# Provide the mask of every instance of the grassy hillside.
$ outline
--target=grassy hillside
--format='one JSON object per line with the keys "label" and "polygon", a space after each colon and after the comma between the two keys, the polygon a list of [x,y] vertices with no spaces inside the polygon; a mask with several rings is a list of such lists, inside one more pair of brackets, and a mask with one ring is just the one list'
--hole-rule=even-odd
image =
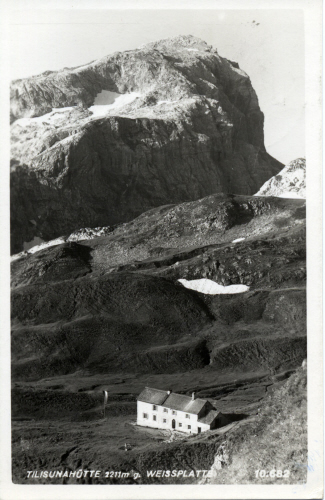
{"label": "grassy hillside", "polygon": [[[68,242],[18,257],[12,264],[12,433],[13,479],[19,483],[49,483],[48,479],[27,478],[27,470],[75,470],[79,468],[130,472],[130,476],[112,478],[114,483],[132,482],[131,471],[140,471],[138,482],[172,483],[166,478],[147,478],[147,471],[153,469],[210,470],[215,460],[224,466],[213,475],[214,483],[277,482],[300,482],[306,477],[306,417],[305,374],[300,367],[307,354],[306,337],[305,201],[226,195],[214,195],[195,202],[152,210],[102,236],[78,242]],[[136,398],[145,385],[210,399],[208,400],[232,422],[225,428],[169,442],[169,434],[136,426]],[[177,279],[196,279],[205,277],[224,285],[249,285],[249,291],[232,295],[206,295],[183,287]],[[255,470],[290,470],[290,478],[255,478]],[[59,477],[51,482],[86,482],[81,479]],[[103,390],[108,392],[108,405],[103,416]],[[91,482],[112,483],[111,479],[103,476]],[[177,478],[177,482],[194,482],[199,479],[189,478]],[[131,450],[125,453],[125,443],[131,443]],[[298,373],[287,382],[287,378],[298,369]]]}
{"label": "grassy hillside", "polygon": [[[306,482],[307,471],[307,373],[305,369],[299,368],[280,389],[276,389],[266,400],[256,419],[246,423],[231,434],[216,454],[225,459],[215,460],[211,484],[246,484],[250,483],[267,484],[287,484]],[[260,478],[256,478],[256,470],[264,470],[268,472],[275,470],[289,470],[289,478]],[[221,463],[221,469],[217,469],[217,462]]]}

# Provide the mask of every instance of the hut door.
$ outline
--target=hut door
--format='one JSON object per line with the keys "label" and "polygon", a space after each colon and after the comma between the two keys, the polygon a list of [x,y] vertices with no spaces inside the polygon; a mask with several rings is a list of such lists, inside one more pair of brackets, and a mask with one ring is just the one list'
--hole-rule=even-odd
{"label": "hut door", "polygon": [[176,425],[175,419],[173,419],[172,422],[172,429],[175,429]]}
{"label": "hut door", "polygon": [[198,433],[201,433],[201,427],[198,427]]}

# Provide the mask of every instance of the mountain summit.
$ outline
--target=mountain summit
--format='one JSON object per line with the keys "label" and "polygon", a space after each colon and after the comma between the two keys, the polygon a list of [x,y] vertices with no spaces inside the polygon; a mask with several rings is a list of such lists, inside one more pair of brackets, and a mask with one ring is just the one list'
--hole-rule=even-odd
{"label": "mountain summit", "polygon": [[11,181],[12,252],[19,252],[25,243],[38,237],[47,240],[83,227],[106,226],[128,221],[148,209],[162,205],[194,200],[213,193],[253,194],[271,177],[279,172],[283,165],[267,154],[264,146],[263,117],[256,94],[247,75],[237,64],[219,56],[217,51],[200,39],[190,36],[180,36],[143,45],[140,49],[116,53],[85,65],[55,72],[49,71],[36,76],[12,82],[11,93],[12,150]]}

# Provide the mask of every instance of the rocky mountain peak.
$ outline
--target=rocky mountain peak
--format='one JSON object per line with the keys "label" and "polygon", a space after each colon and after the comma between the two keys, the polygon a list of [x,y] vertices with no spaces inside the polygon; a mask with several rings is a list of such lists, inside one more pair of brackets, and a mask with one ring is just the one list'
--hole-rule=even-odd
{"label": "rocky mountain peak", "polygon": [[244,99],[250,94],[250,109],[260,113],[256,95],[246,74],[239,69],[238,65],[218,56],[218,52],[201,39],[189,35],[175,37],[147,44],[138,49],[124,52],[118,52],[87,64],[73,68],[65,68],[57,72],[46,71],[36,76],[12,82],[11,95],[11,121],[18,118],[40,116],[56,108],[68,107],[78,105],[91,106],[100,92],[109,91],[124,94],[137,92],[143,96],[145,105],[147,95],[167,100],[205,96],[216,100],[220,100],[220,91],[227,87],[230,100],[233,92],[232,85],[236,85],[236,94],[240,93]]}
{"label": "rocky mountain peak", "polygon": [[190,50],[211,52],[213,51],[216,55],[218,51],[209,45],[203,40],[199,38],[189,34],[190,35],[180,35],[157,41],[148,43],[141,46],[142,49],[157,50],[165,51],[182,50]]}
{"label": "rocky mountain peak", "polygon": [[263,185],[256,195],[261,196],[275,196],[285,198],[306,198],[306,158],[297,158],[284,167],[276,176],[274,176],[265,183]]}
{"label": "rocky mountain peak", "polygon": [[12,152],[11,158],[13,251],[19,252],[25,243],[37,237],[48,240],[83,227],[108,226],[127,221],[156,206],[193,200],[215,193],[254,194],[264,182],[281,169],[282,165],[265,152],[263,127],[264,117],[248,75],[235,63],[219,56],[217,51],[198,38],[190,36],[180,36],[151,43],[139,49],[115,53],[82,66],[54,72],[48,71],[34,77],[14,81],[11,88]]}

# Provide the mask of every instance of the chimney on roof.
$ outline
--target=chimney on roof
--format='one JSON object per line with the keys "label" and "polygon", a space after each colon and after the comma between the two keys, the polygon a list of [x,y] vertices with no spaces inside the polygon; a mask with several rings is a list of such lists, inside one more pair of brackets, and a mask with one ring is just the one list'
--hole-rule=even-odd
{"label": "chimney on roof", "polygon": [[172,391],[170,389],[169,391],[168,389],[167,394],[170,395]]}
{"label": "chimney on roof", "polygon": [[192,392],[192,401],[194,401],[195,397],[195,392]]}

